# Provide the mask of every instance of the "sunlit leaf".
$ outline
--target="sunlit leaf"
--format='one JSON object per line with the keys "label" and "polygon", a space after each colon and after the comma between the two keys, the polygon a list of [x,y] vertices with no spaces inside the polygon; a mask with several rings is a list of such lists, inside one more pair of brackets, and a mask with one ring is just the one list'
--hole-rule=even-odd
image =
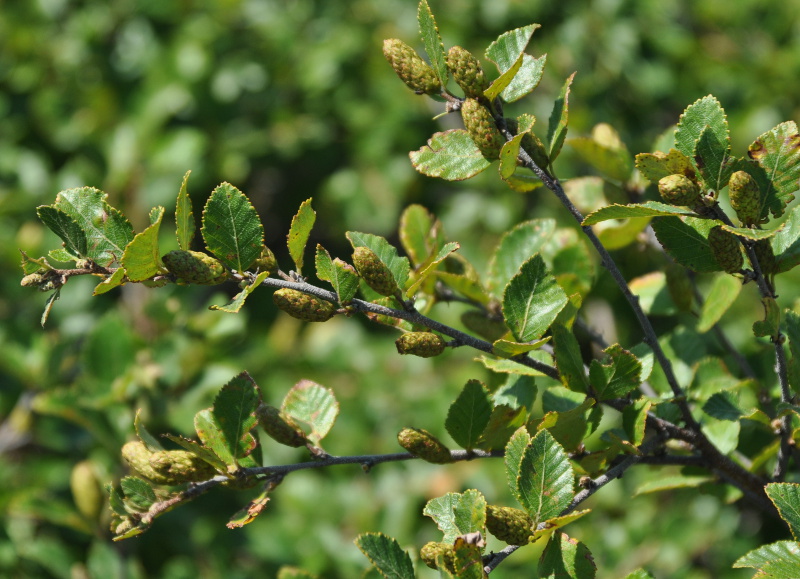
{"label": "sunlit leaf", "polygon": [[563,86],[560,94],[554,103],[553,109],[549,121],[547,138],[548,144],[548,154],[551,164],[554,163],[559,154],[567,134],[569,113],[569,96],[570,88],[576,73],[572,73],[567,79]]}
{"label": "sunlit leaf", "polygon": [[539,579],[593,579],[596,575],[597,567],[589,550],[583,543],[560,532],[553,536],[542,554],[539,564],[538,575]]}
{"label": "sunlit leaf", "polygon": [[289,232],[287,236],[289,253],[293,260],[295,265],[295,271],[301,274],[304,261],[304,252],[312,229],[316,219],[316,213],[311,206],[311,199],[307,199],[300,206],[292,220]]}
{"label": "sunlit leaf", "polygon": [[419,29],[425,50],[431,63],[433,69],[443,86],[447,85],[448,75],[448,71],[446,66],[445,53],[440,35],[432,12],[428,4],[427,0],[421,0],[419,4],[417,13]]}
{"label": "sunlit leaf", "polygon": [[122,264],[125,269],[125,273],[131,281],[143,281],[162,271],[158,239],[160,227],[165,211],[163,207],[158,207],[155,222],[150,225],[143,231],[135,236],[126,248],[122,256]]}
{"label": "sunlit leaf", "polygon": [[489,167],[491,163],[486,160],[467,132],[461,129],[454,129],[443,132],[437,132],[429,140],[427,145],[415,151],[409,153],[412,164],[417,171],[430,177],[436,177],[452,181],[465,180],[475,176]]}
{"label": "sunlit leaf", "polygon": [[536,434],[524,450],[519,467],[516,485],[521,503],[533,520],[535,527],[540,522],[559,515],[571,502],[573,497],[573,471],[566,452],[546,429]]}
{"label": "sunlit leaf", "polygon": [[302,380],[291,388],[284,399],[281,410],[295,421],[307,424],[311,428],[307,439],[317,444],[324,438],[333,426],[339,411],[339,405],[332,391],[310,380]]}
{"label": "sunlit leaf", "polygon": [[190,250],[192,241],[196,230],[196,226],[191,199],[188,193],[187,186],[189,176],[192,171],[187,171],[182,182],[177,199],[175,220],[176,224],[176,234],[179,248],[183,250]]}
{"label": "sunlit leaf", "polygon": [[547,272],[545,264],[540,255],[535,255],[523,264],[518,273],[514,276],[506,287],[503,297],[503,311],[504,317],[516,340],[522,342],[535,340],[541,337],[569,300],[552,275]]}
{"label": "sunlit leaf", "polygon": [[261,254],[263,246],[263,227],[256,211],[245,195],[230,183],[223,183],[214,189],[206,204],[203,212],[201,233],[208,249],[221,261],[230,268],[240,272],[246,271]]}
{"label": "sunlit leaf", "polygon": [[415,572],[410,557],[399,545],[396,540],[381,533],[363,533],[356,538],[355,543],[380,573],[387,579],[415,579]]}
{"label": "sunlit leaf", "polygon": [[469,380],[457,398],[449,408],[445,425],[448,432],[456,443],[467,450],[473,449],[489,421],[492,409],[487,390],[483,384],[476,380]]}

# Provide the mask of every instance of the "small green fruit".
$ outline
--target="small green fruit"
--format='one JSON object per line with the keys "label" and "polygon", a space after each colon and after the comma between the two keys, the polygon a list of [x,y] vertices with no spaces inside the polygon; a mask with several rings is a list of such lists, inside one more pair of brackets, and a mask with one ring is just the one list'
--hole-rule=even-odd
{"label": "small green fruit", "polygon": [[273,293],[273,301],[276,306],[293,317],[308,322],[325,322],[335,315],[337,308],[335,304],[315,297],[293,289],[285,288],[281,288]]}
{"label": "small green fruit", "polygon": [[441,84],[433,69],[419,56],[415,50],[405,43],[398,39],[385,39],[383,46],[383,54],[401,80],[410,88],[418,94],[438,95],[442,89]]}
{"label": "small green fruit", "polygon": [[395,342],[398,353],[402,355],[409,354],[425,358],[437,356],[444,352],[445,344],[442,338],[436,334],[429,332],[407,332],[400,336]]}
{"label": "small green fruit", "polygon": [[700,190],[698,185],[686,176],[682,174],[674,174],[661,178],[658,183],[658,188],[661,195],[665,202],[673,205],[684,206],[694,206],[700,201]]}
{"label": "small green fruit", "polygon": [[479,99],[484,97],[483,93],[489,86],[489,82],[478,60],[467,50],[459,46],[453,46],[448,52],[446,59],[446,65],[456,82],[463,91],[466,97]]}
{"label": "small green fruit", "polygon": [[178,284],[216,285],[223,282],[228,278],[228,273],[221,262],[213,257],[201,252],[182,250],[173,250],[163,256],[162,260],[167,270],[178,278]]}
{"label": "small green fruit", "polygon": [[441,542],[429,542],[422,547],[420,551],[420,558],[430,569],[438,569],[437,559],[440,555],[443,559],[446,569],[452,573],[456,573],[455,552],[453,545]]}
{"label": "small green fruit", "polygon": [[475,98],[468,98],[462,103],[461,113],[465,128],[483,156],[488,160],[494,160],[499,159],[500,150],[506,141],[498,129],[489,110]]}
{"label": "small green fruit", "polygon": [[76,464],[71,471],[70,480],[70,486],[74,502],[79,512],[85,517],[90,520],[96,520],[101,511],[104,499],[101,487],[94,468],[91,461],[85,460]]}
{"label": "small green fruit", "polygon": [[744,226],[750,226],[758,224],[760,220],[761,210],[761,195],[758,185],[751,175],[744,171],[736,171],[731,176],[728,184],[730,202],[739,219]]}
{"label": "small green fruit", "polygon": [[306,445],[307,439],[305,434],[294,422],[290,417],[283,414],[278,408],[261,403],[256,411],[256,416],[260,425],[269,436],[279,443],[292,447],[300,447]]}
{"label": "small green fruit", "polygon": [[398,435],[398,441],[400,445],[410,453],[428,462],[435,464],[443,464],[452,462],[450,450],[434,436],[425,430],[421,429],[405,428]]}
{"label": "small green fruit", "polygon": [[352,258],[356,270],[370,288],[379,294],[387,297],[395,295],[399,290],[397,283],[391,271],[380,259],[373,251],[366,247],[361,246],[355,248]]}
{"label": "small green fruit", "polygon": [[743,264],[743,258],[739,241],[735,235],[723,229],[719,226],[716,226],[710,230],[708,238],[709,244],[714,257],[722,269],[728,273],[737,273],[741,271]]}
{"label": "small green fruit", "polygon": [[524,511],[510,507],[499,507],[491,505],[487,505],[486,512],[486,527],[489,532],[500,540],[512,545],[525,545],[530,541],[533,535],[532,526],[533,522],[529,515]]}

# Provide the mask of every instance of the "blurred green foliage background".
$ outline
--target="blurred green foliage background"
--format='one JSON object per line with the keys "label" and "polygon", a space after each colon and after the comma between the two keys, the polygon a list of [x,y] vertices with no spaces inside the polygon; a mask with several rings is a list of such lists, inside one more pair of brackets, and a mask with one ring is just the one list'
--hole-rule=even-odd
{"label": "blurred green foliage background", "polygon": [[[286,267],[284,240],[292,214],[303,200],[313,196],[319,221],[311,239],[346,259],[346,229],[393,236],[400,211],[410,203],[422,203],[440,217],[448,235],[481,270],[500,233],[531,216],[568,217],[540,192],[524,197],[503,188],[489,171],[468,183],[444,183],[416,175],[406,156],[436,130],[457,126],[457,118],[431,119],[441,111],[403,87],[381,55],[382,39],[396,36],[417,47],[416,0],[208,0],[204,2],[12,0],[0,12],[0,487],[0,575],[11,577],[227,577],[273,577],[282,564],[296,565],[324,577],[357,578],[368,563],[351,542],[359,532],[381,530],[414,549],[438,537],[434,524],[420,515],[425,500],[448,492],[478,487],[491,502],[511,505],[500,465],[485,460],[446,468],[422,464],[383,465],[366,474],[353,466],[294,474],[278,489],[265,514],[240,531],[227,530],[224,522],[249,499],[242,493],[218,490],[161,518],[143,538],[110,544],[105,508],[90,500],[79,510],[70,487],[71,476],[105,484],[125,475],[118,449],[132,436],[136,408],[152,431],[191,434],[193,413],[209,405],[218,388],[246,368],[274,405],[297,380],[307,377],[335,390],[343,409],[326,447],[333,455],[396,452],[395,433],[407,424],[442,434],[446,409],[467,379],[495,380],[467,352],[457,351],[437,361],[400,359],[393,350],[394,333],[351,319],[306,326],[274,312],[267,291],[253,296],[238,317],[206,310],[227,298],[220,290],[127,287],[93,299],[90,280],[72,280],[44,330],[38,324],[45,296],[20,287],[19,248],[37,257],[58,244],[36,219],[35,206],[52,202],[58,190],[87,184],[101,188],[140,230],[154,204],[172,208],[184,172],[193,171],[188,185],[198,211],[213,186],[227,180],[246,192],[264,220],[267,241]],[[711,92],[726,106],[738,155],[758,135],[784,120],[799,118],[795,83],[800,65],[800,2],[617,0],[549,2],[538,0],[431,0],[446,46],[459,44],[479,55],[499,33],[534,22],[541,23],[528,52],[548,55],[548,68],[538,92],[513,106],[511,113],[531,112],[545,120],[565,76],[578,70],[570,102],[571,135],[587,134],[598,121],[615,126],[632,153],[646,151],[689,103]],[[718,497],[687,492],[628,498],[641,472],[631,472],[589,501],[595,512],[569,530],[593,550],[603,577],[618,577],[643,564],[660,578],[746,577],[729,568],[733,560],[758,543],[785,536],[781,526],[761,527],[748,512],[726,507]],[[492,577],[531,576],[537,554],[529,547],[508,560]],[[275,464],[304,460],[303,453],[266,442],[265,455]],[[586,168],[567,152],[557,167],[560,178],[585,174]],[[460,309],[442,306],[435,315],[455,325]],[[170,233],[162,240],[164,252],[177,246]]]}

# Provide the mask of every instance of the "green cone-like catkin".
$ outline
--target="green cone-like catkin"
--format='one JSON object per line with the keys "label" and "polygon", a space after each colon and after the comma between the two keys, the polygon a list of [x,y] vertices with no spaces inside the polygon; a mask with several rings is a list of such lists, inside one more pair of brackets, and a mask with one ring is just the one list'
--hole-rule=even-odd
{"label": "green cone-like catkin", "polygon": [[260,425],[269,436],[279,443],[292,447],[299,447],[303,446],[308,442],[305,433],[294,423],[290,417],[284,415],[278,408],[261,403],[256,411],[256,416]]}
{"label": "green cone-like catkin", "polygon": [[206,285],[215,285],[227,280],[228,274],[221,262],[211,256],[201,252],[182,250],[173,250],[163,256],[162,260],[168,271],[177,277],[179,283]]}
{"label": "green cone-like catkin", "polygon": [[408,332],[401,335],[395,342],[398,353],[402,354],[409,354],[425,358],[437,356],[441,354],[444,350],[445,346],[443,339],[439,336],[430,332]]}
{"label": "green cone-like catkin", "polygon": [[479,62],[470,52],[459,46],[453,46],[448,52],[446,59],[446,65],[456,82],[463,91],[466,97],[479,99],[484,97],[483,92],[489,87],[489,83]]}
{"label": "green cone-like catkin", "polygon": [[389,269],[371,249],[361,246],[355,248],[352,258],[356,270],[370,288],[379,294],[388,297],[394,295],[400,290],[392,273]]}
{"label": "green cone-like catkin", "polygon": [[452,573],[456,573],[455,562],[455,553],[453,545],[441,542],[429,542],[422,547],[420,551],[420,558],[430,569],[438,569],[437,562],[437,558],[441,555],[443,559],[446,569]]}
{"label": "green cone-like catkin", "polygon": [[137,440],[127,443],[122,447],[121,452],[122,456],[134,471],[146,479],[157,484],[168,485],[175,484],[170,477],[155,470],[150,463],[150,458],[153,453],[147,448],[143,442]]}
{"label": "green cone-like catkin", "polygon": [[435,437],[424,429],[404,428],[398,435],[398,442],[405,449],[412,454],[428,462],[436,464],[443,464],[452,462],[451,454],[448,448]]}
{"label": "green cone-like catkin", "polygon": [[276,306],[293,317],[308,322],[325,322],[335,315],[337,308],[335,304],[315,297],[293,289],[285,288],[281,288],[273,293],[273,301]]}
{"label": "green cone-like catkin", "polygon": [[525,511],[510,507],[499,507],[491,505],[487,505],[486,514],[486,527],[489,532],[500,540],[512,545],[524,545],[528,543],[533,536],[532,525],[533,521]]}
{"label": "green cone-like catkin", "polygon": [[697,184],[683,174],[674,174],[661,178],[658,183],[658,188],[661,195],[665,202],[675,205],[682,206],[694,206],[700,199],[700,190]]}
{"label": "green cone-like catkin", "polygon": [[413,48],[398,39],[385,39],[383,46],[383,54],[401,80],[410,88],[418,94],[424,94],[435,95],[441,92],[441,84],[433,69],[419,56]]}
{"label": "green cone-like catkin", "polygon": [[758,185],[752,176],[744,171],[736,171],[731,176],[728,184],[730,202],[739,219],[744,226],[752,226],[760,222],[761,205],[760,192]]}
{"label": "green cone-like catkin", "polygon": [[178,484],[186,482],[198,482],[210,479],[216,474],[216,468],[189,451],[181,450],[172,451],[161,451],[153,452],[149,459],[150,465],[155,471],[171,480],[171,484]]}
{"label": "green cone-like catkin", "polygon": [[722,269],[729,273],[737,273],[742,270],[743,262],[743,258],[739,242],[735,235],[723,229],[719,226],[716,226],[710,230],[708,238],[711,250],[716,260]]}
{"label": "green cone-like catkin", "polygon": [[461,112],[465,128],[483,156],[489,160],[495,160],[499,158],[500,151],[505,142],[505,140],[496,125],[490,111],[475,98],[468,98],[462,103]]}

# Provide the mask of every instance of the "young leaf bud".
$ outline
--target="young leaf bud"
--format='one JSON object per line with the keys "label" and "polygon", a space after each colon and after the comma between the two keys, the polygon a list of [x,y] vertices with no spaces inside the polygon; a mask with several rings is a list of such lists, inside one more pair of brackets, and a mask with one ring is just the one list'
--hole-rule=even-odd
{"label": "young leaf bud", "polygon": [[742,270],[743,258],[739,242],[735,235],[723,229],[719,226],[716,226],[710,230],[708,238],[710,248],[716,260],[722,269],[728,273],[737,273]]}
{"label": "young leaf bud", "polygon": [[448,448],[435,437],[424,429],[404,428],[398,435],[398,441],[400,445],[410,453],[428,462],[435,464],[443,464],[452,462],[451,454]]}
{"label": "young leaf bud", "polygon": [[499,507],[491,505],[487,505],[486,512],[486,527],[488,531],[498,539],[512,545],[525,545],[530,541],[533,535],[532,526],[533,522],[529,515],[524,511],[510,507]]}
{"label": "young leaf bud", "polygon": [[305,434],[293,421],[290,417],[283,414],[278,408],[261,403],[256,411],[256,416],[260,425],[269,436],[279,443],[292,447],[299,447],[303,446],[308,442]]}
{"label": "young leaf bud", "polygon": [[773,274],[776,272],[776,257],[769,239],[763,239],[755,242],[753,247],[762,272],[765,276]]}
{"label": "young leaf bud", "polygon": [[661,178],[658,183],[658,189],[664,201],[671,204],[681,206],[694,206],[700,200],[700,190],[697,184],[683,174],[674,174]]}
{"label": "young leaf bud", "polygon": [[356,270],[361,276],[369,287],[379,294],[387,297],[395,295],[399,289],[393,274],[390,270],[373,251],[366,247],[361,246],[355,248],[352,258]]}
{"label": "young leaf bud", "polygon": [[499,158],[499,154],[505,140],[496,125],[490,111],[474,98],[467,98],[463,103],[461,109],[462,118],[466,129],[475,144],[487,160],[495,160]]}
{"label": "young leaf bud", "polygon": [[260,257],[253,263],[252,268],[257,268],[259,272],[267,271],[273,273],[279,268],[275,257],[272,251],[268,247],[264,246],[261,253]]}
{"label": "young leaf bud", "polygon": [[445,344],[442,338],[436,334],[429,332],[407,332],[400,336],[395,342],[398,353],[402,354],[409,354],[425,358],[437,356],[444,352]]}
{"label": "young leaf bud", "polygon": [[90,461],[85,460],[76,464],[71,471],[70,480],[70,486],[74,502],[79,512],[85,517],[90,520],[95,520],[98,516],[102,508],[104,501],[103,493],[93,466]]}
{"label": "young leaf bud", "polygon": [[461,321],[464,326],[471,331],[489,341],[493,342],[505,335],[508,331],[508,329],[503,321],[491,318],[484,312],[476,310],[468,310],[461,315]]}
{"label": "young leaf bud", "polygon": [[214,285],[224,282],[229,275],[220,261],[211,256],[201,252],[182,250],[173,250],[163,256],[162,260],[168,271],[177,277],[179,283],[203,285]]}
{"label": "young leaf bud", "polygon": [[183,450],[175,450],[173,451],[159,451],[152,453],[149,459],[150,466],[157,472],[172,481],[168,484],[179,484],[187,482],[198,482],[210,479],[216,474],[216,469],[211,465],[193,453]]}
{"label": "young leaf bud", "polygon": [[760,219],[761,210],[760,199],[760,191],[758,185],[751,175],[744,171],[736,171],[731,176],[728,184],[730,204],[743,226],[751,226],[757,224]]}
{"label": "young leaf bud", "polygon": [[446,59],[446,65],[456,82],[463,91],[466,97],[479,99],[484,97],[483,92],[489,87],[489,83],[479,62],[472,54],[465,49],[459,46],[453,46],[448,52]]}
{"label": "young leaf bud", "polygon": [[446,569],[452,573],[456,573],[455,557],[455,553],[453,545],[441,542],[429,542],[422,547],[420,551],[420,558],[430,569],[438,569],[437,562],[437,557],[442,556]]}
{"label": "young leaf bud", "polygon": [[385,39],[383,46],[383,54],[401,80],[411,89],[418,94],[438,95],[441,91],[441,84],[433,69],[419,56],[413,48],[398,39]]}
{"label": "young leaf bud", "polygon": [[122,448],[121,452],[122,456],[134,471],[146,479],[157,484],[167,485],[174,484],[169,477],[155,470],[150,463],[150,458],[153,453],[148,449],[143,442],[137,440],[125,444]]}
{"label": "young leaf bud", "polygon": [[308,322],[325,322],[335,315],[337,307],[332,303],[315,297],[293,289],[285,288],[281,288],[273,293],[273,301],[276,306],[293,317]]}

